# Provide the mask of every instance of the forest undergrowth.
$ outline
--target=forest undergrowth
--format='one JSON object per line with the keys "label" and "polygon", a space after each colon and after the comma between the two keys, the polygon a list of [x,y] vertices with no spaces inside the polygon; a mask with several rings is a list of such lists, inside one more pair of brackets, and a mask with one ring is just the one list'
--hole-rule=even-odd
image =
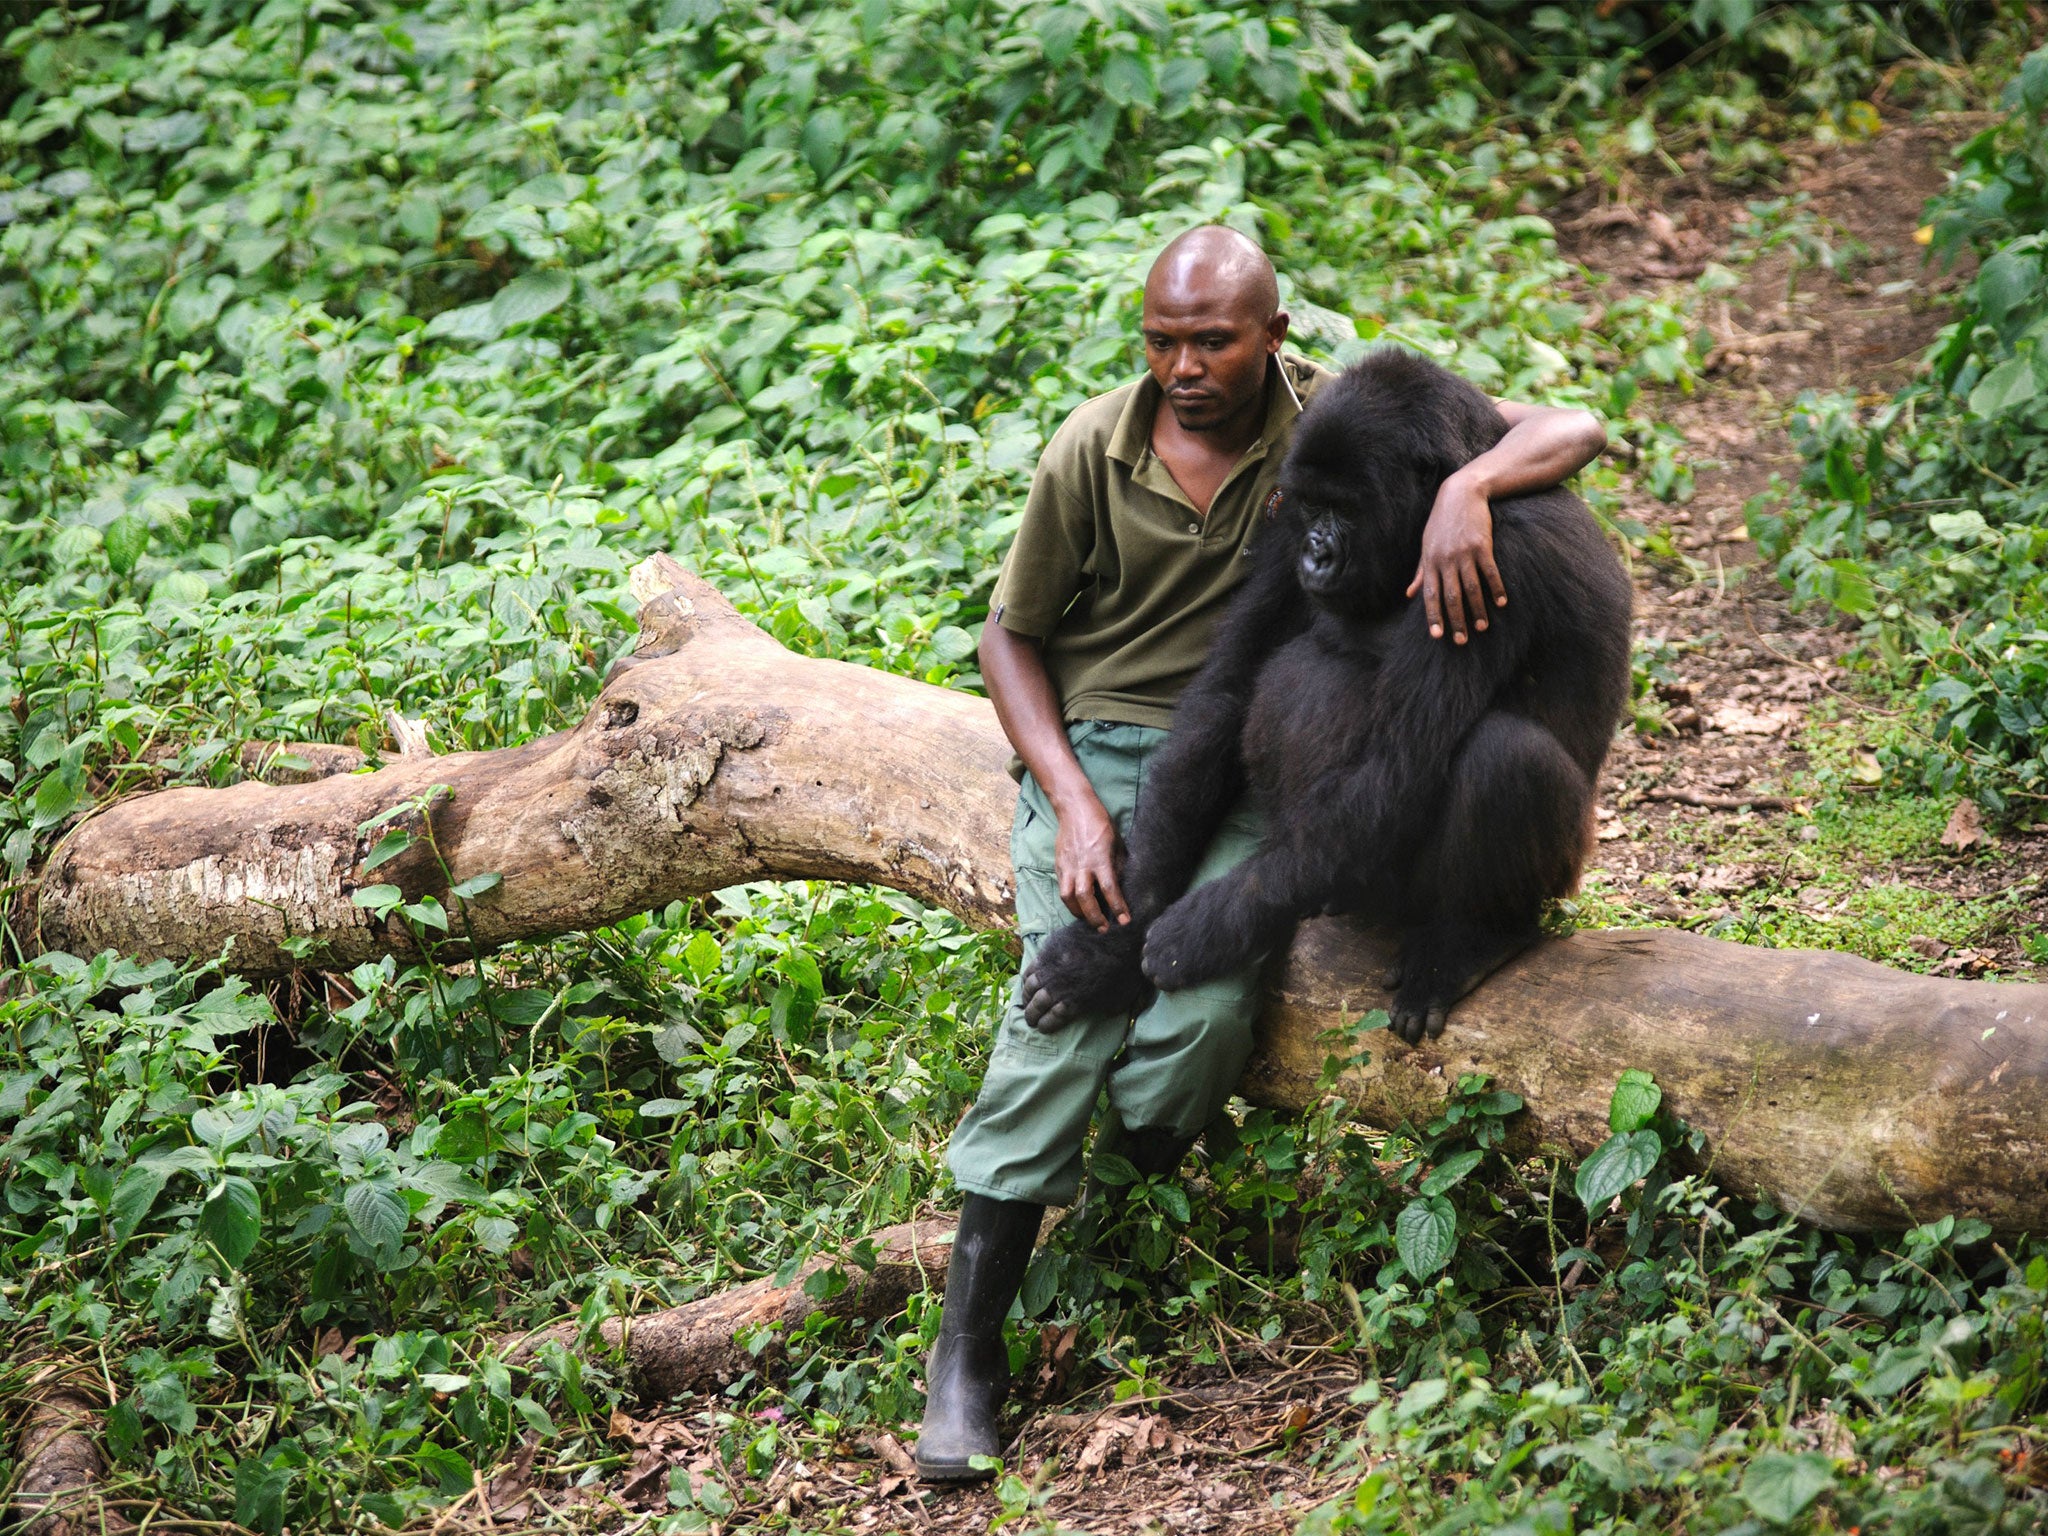
{"label": "forest undergrowth", "polygon": [[[2045,1249],[1948,1212],[1902,1212],[1894,1234],[1824,1235],[1728,1188],[1641,1073],[1616,1082],[1609,1142],[1579,1167],[1507,1151],[1519,1100],[1469,1080],[1436,1122],[1369,1136],[1329,1097],[1303,1118],[1249,1110],[1182,1181],[1132,1182],[1108,1243],[1055,1239],[1029,1276],[1011,1347],[1031,1414],[1077,1432],[1031,1440],[991,1491],[930,1496],[903,1482],[888,1452],[916,1423],[936,1297],[891,1317],[807,1325],[712,1397],[666,1408],[637,1402],[595,1338],[599,1325],[763,1276],[948,1200],[938,1154],[973,1092],[1011,962],[1001,942],[892,892],[812,884],[746,886],[475,963],[435,957],[447,913],[407,911],[430,956],[250,987],[225,955],[200,966],[37,952],[34,878],[65,830],[114,796],[239,778],[243,742],[315,740],[389,754],[397,714],[445,750],[512,745],[575,723],[632,633],[631,565],[670,549],[788,646],[974,690],[973,637],[1038,449],[1068,410],[1135,371],[1131,331],[1146,254],[1190,222],[1231,222],[1274,251],[1301,349],[1336,362],[1380,341],[1422,348],[1495,393],[1600,410],[1618,447],[1581,487],[1635,563],[1675,590],[1715,579],[1642,504],[1683,508],[1695,486],[1678,407],[1717,383],[1712,306],[1740,278],[1722,258],[1656,288],[1629,287],[1559,253],[1558,207],[1681,165],[1751,202],[1747,256],[1812,235],[1782,195],[1788,145],[1866,140],[1901,113],[1984,112],[1928,228],[1934,250],[1978,257],[1928,370],[1895,398],[1811,398],[1795,417],[1804,477],[1754,502],[1753,538],[1808,615],[1845,616],[1851,690],[1902,723],[1816,736],[1809,858],[1947,815],[1958,793],[2015,822],[2041,793],[2038,581],[2048,420],[2042,18],[2027,7],[1918,4],[1222,5],[1110,0],[152,2],[6,9],[0,130],[0,858],[0,1390],[16,1421],[56,1382],[100,1403],[107,1463],[88,1521],[172,1530],[1188,1528],[1218,1509],[1247,1531],[2003,1531],[2043,1523]],[[1667,654],[1639,648],[1637,733],[1680,732]],[[499,1340],[566,1317],[586,1344],[507,1367]],[[1195,1444],[1241,1400],[1251,1435]],[[1810,930],[1748,924],[1722,936],[1809,943]],[[1843,942],[1897,960],[1892,933]]]}

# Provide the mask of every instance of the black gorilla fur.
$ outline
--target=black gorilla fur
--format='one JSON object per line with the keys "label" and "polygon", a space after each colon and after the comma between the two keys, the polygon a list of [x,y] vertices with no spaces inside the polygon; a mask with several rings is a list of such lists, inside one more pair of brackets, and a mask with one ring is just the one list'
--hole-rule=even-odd
{"label": "black gorilla fur", "polygon": [[[1494,503],[1494,553],[1510,600],[1466,646],[1430,637],[1422,602],[1405,598],[1436,492],[1446,475],[1497,443],[1507,425],[1481,392],[1417,354],[1382,348],[1324,386],[1301,418],[1280,476],[1281,503],[1202,669],[1178,704],[1172,735],[1152,764],[1129,839],[1123,883],[1133,922],[1104,934],[1078,922],[1048,937],[1022,980],[1027,1021],[1050,1031],[1086,1013],[1130,1011],[1157,986],[1171,991],[1237,970],[1280,943],[1303,915],[1349,911],[1402,932],[1392,1029],[1410,1043],[1440,1034],[1449,1007],[1537,936],[1541,903],[1573,889],[1590,844],[1596,779],[1630,690],[1630,582],[1578,497],[1560,488]],[[1250,783],[1268,825],[1260,849],[1228,875],[1187,891],[1217,824]]]}

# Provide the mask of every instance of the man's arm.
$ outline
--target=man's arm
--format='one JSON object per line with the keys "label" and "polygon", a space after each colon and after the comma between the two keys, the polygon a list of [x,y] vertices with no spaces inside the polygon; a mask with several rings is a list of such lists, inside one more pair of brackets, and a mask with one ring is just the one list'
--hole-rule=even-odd
{"label": "man's arm", "polygon": [[1487,596],[1495,607],[1507,604],[1507,594],[1493,557],[1490,500],[1555,487],[1592,461],[1608,445],[1605,427],[1594,413],[1497,400],[1496,406],[1511,428],[1494,447],[1448,477],[1439,490],[1424,535],[1420,564],[1406,596],[1422,593],[1431,636],[1441,639],[1448,624],[1451,637],[1459,646],[1467,643],[1467,628],[1487,630]]}
{"label": "man's arm", "polygon": [[1079,763],[1065,732],[1060,705],[1042,656],[1042,641],[1006,630],[993,616],[984,624],[977,652],[983,681],[1007,738],[1053,806],[1058,825],[1054,865],[1061,899],[1073,914],[1101,932],[1131,919],[1120,885],[1117,868],[1119,844],[1115,826]]}

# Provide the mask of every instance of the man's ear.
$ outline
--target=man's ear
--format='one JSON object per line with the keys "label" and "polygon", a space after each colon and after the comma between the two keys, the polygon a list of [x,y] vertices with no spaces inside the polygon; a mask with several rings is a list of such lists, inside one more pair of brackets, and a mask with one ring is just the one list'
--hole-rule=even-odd
{"label": "man's ear", "polygon": [[1269,354],[1277,353],[1288,333],[1290,318],[1286,310],[1278,310],[1267,323],[1267,347]]}

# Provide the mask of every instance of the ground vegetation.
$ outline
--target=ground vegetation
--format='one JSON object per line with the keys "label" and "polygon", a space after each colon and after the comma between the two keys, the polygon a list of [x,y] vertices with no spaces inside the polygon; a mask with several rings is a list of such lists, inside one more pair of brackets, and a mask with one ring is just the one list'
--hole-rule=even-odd
{"label": "ground vegetation", "polygon": [[[13,1410],[0,1481],[17,1491],[40,1404],[77,1400],[99,1416],[92,1515],[167,1530],[908,1529],[2023,1531],[2041,1522],[2044,1253],[1958,1213],[1902,1210],[1893,1236],[1829,1237],[1723,1187],[1639,1075],[1616,1083],[1609,1142],[1578,1166],[1516,1147],[1514,1095],[1467,1081],[1442,1116],[1392,1137],[1362,1135],[1332,1097],[1304,1118],[1253,1110],[1209,1142],[1192,1185],[1123,1177],[1115,1231],[1057,1237],[1030,1276],[1011,1344],[1033,1417],[992,1490],[927,1499],[901,1473],[936,1303],[750,1338],[752,1367],[696,1399],[642,1403],[598,1342],[605,1321],[777,1275],[945,1199],[937,1152],[971,1094],[1010,963],[1002,942],[890,892],[804,883],[743,887],[476,963],[436,958],[452,907],[403,902],[425,954],[255,987],[231,968],[40,952],[33,883],[54,843],[111,797],[244,774],[244,742],[499,747],[573,723],[632,636],[631,565],[671,549],[790,647],[973,689],[972,638],[1037,450],[1068,409],[1127,375],[1142,257],[1191,221],[1232,222],[1275,252],[1302,348],[1340,362],[1375,340],[1418,346],[1493,392],[1601,410],[1617,449],[1583,484],[1639,583],[1635,726],[1611,765],[1601,866],[1566,921],[1679,923],[1758,943],[1822,943],[1921,968],[2023,969],[2043,949],[2027,831],[2041,752],[2042,101],[2039,13],[1970,4],[1203,5],[1173,0],[537,0],[206,0],[47,7],[15,2],[0,70],[0,883],[0,1390]],[[1902,317],[1825,377],[1785,335],[1844,320],[1855,286]],[[1909,145],[1931,179],[1864,205],[1829,168],[1897,169]],[[504,1361],[504,1339],[566,1318],[588,1346]]]}

